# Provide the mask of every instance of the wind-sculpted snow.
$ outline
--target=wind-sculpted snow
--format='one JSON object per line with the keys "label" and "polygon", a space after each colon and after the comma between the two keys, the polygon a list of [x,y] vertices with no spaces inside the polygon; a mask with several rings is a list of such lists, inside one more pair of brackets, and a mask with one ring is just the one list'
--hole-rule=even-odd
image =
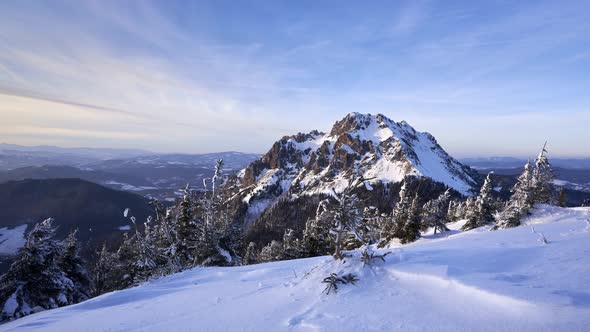
{"label": "wind-sculpted snow", "polygon": [[[352,251],[344,261],[335,261],[330,256],[237,267],[197,268],[157,280],[135,288],[107,294],[80,304],[35,314],[1,326],[0,331],[221,331],[517,331],[587,331],[590,323],[590,211],[587,207],[566,209],[542,206],[521,227],[491,232],[486,227],[460,233],[461,222],[450,224],[451,231],[435,235],[428,232],[419,240],[409,245],[384,249],[378,252],[391,251],[385,261],[362,267],[359,251]],[[341,285],[336,293],[325,294],[322,279],[331,274],[355,273],[360,280],[354,285]],[[543,234],[549,243],[540,242],[539,234]]]}

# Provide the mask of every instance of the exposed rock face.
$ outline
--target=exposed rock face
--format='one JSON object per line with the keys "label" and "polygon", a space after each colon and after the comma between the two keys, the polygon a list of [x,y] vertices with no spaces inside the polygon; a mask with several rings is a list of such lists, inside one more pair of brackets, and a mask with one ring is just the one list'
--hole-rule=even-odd
{"label": "exposed rock face", "polygon": [[433,181],[441,183],[464,195],[471,195],[477,186],[478,175],[469,168],[464,166],[445,152],[432,135],[417,131],[405,122],[395,122],[380,114],[375,115],[351,113],[336,123],[328,134],[316,131],[283,137],[259,160],[254,162],[240,173],[239,188],[234,199],[238,199],[248,206],[249,219],[253,221],[280,198],[294,198],[307,195],[326,194],[334,190],[343,191],[352,176],[363,176],[368,184],[367,188],[381,184],[398,183],[407,175],[429,178]]}

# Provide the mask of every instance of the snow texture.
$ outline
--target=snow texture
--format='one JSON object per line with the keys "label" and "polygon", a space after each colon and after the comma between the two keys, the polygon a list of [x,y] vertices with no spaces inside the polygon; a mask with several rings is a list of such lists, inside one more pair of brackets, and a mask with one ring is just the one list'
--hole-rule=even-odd
{"label": "snow texture", "polygon": [[[521,227],[491,232],[486,227],[460,233],[461,222],[451,225],[452,231],[436,235],[429,233],[413,244],[376,251],[381,253],[391,251],[386,260],[363,267],[359,251],[348,252],[353,256],[342,261],[335,261],[330,256],[237,267],[197,268],[156,280],[138,287],[107,294],[79,304],[35,314],[0,326],[0,331],[176,331],[414,331],[587,331],[590,324],[590,224],[587,220],[590,212],[587,208],[560,208],[541,206]],[[321,280],[331,273],[355,273],[360,280],[354,285],[341,285],[336,293],[324,294]],[[543,234],[550,244],[543,244],[537,234]]]}

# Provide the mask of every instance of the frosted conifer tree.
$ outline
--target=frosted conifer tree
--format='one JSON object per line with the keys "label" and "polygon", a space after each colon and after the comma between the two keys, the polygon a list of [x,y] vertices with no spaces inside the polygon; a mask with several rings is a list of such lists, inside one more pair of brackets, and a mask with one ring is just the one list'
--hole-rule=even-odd
{"label": "frosted conifer tree", "polygon": [[176,252],[179,257],[182,267],[192,267],[195,259],[194,255],[196,248],[196,241],[199,235],[197,226],[194,220],[193,203],[192,197],[188,183],[184,190],[183,196],[177,208],[176,226],[177,244]]}
{"label": "frosted conifer tree", "polygon": [[283,259],[293,259],[300,258],[304,256],[302,249],[302,246],[299,239],[297,238],[294,230],[287,228],[284,233],[283,239],[282,244],[283,242]]}
{"label": "frosted conifer tree", "polygon": [[532,165],[531,165],[530,160],[524,167],[523,173],[519,176],[515,185],[512,190],[513,195],[512,196],[508,203],[519,203],[513,205],[518,205],[521,209],[527,211],[532,208],[535,202],[534,194],[533,173]]}
{"label": "frosted conifer tree", "polygon": [[550,163],[547,157],[546,142],[535,161],[535,166],[532,174],[533,200],[534,203],[539,203],[548,204],[552,203],[554,192],[553,182],[554,178],[554,172]]}
{"label": "frosted conifer tree", "polygon": [[164,208],[159,202],[154,202],[156,214],[156,222],[157,224],[153,231],[154,244],[158,259],[160,262],[160,268],[163,274],[173,273],[182,270],[182,265],[178,254],[177,256],[178,246],[177,228],[171,213],[172,210]]}
{"label": "frosted conifer tree", "polygon": [[254,242],[250,242],[246,250],[246,252],[243,258],[243,264],[247,265],[256,263],[258,261],[256,244]]}
{"label": "frosted conifer tree", "polygon": [[18,257],[10,267],[7,273],[0,277],[0,301],[3,305],[0,315],[1,321],[16,319],[32,313],[65,305],[71,304],[68,294],[73,294],[75,285],[66,275],[60,266],[60,258],[62,254],[62,247],[58,241],[54,239],[55,229],[52,225],[52,219],[48,219],[40,223],[36,224],[27,237],[24,247],[19,250]]}
{"label": "frosted conifer tree", "polygon": [[123,235],[123,241],[116,252],[115,261],[116,262],[113,273],[113,278],[117,280],[118,289],[124,289],[136,285],[138,282],[138,271],[136,270],[137,252],[137,247],[135,243],[135,236],[129,236],[126,232]]}
{"label": "frosted conifer tree", "polygon": [[530,161],[524,166],[523,173],[519,176],[515,185],[512,190],[512,195],[505,207],[499,214],[496,220],[496,224],[493,229],[509,228],[519,226],[521,217],[526,216],[534,204],[533,172]]}
{"label": "frosted conifer tree", "polygon": [[378,247],[384,247],[395,238],[404,238],[404,227],[410,215],[413,201],[408,190],[409,181],[409,177],[406,177],[403,181],[399,194],[399,199],[395,207],[392,212],[390,221],[383,226],[381,233],[381,239]]}
{"label": "frosted conifer tree", "polygon": [[471,206],[470,206],[466,216],[467,221],[461,229],[465,231],[493,222],[493,200],[492,193],[493,189],[491,181],[490,172],[486,178],[480,190],[479,194]]}
{"label": "frosted conifer tree", "polygon": [[338,193],[333,189],[332,191],[333,195],[327,199],[326,209],[319,218],[332,220],[333,226],[331,230],[334,240],[334,258],[341,259],[344,257],[342,253],[343,247],[343,243],[347,234],[352,234],[360,241],[364,241],[358,231],[358,227],[362,219],[358,197],[352,192],[360,186],[364,185],[364,181],[359,177],[355,177],[349,181],[348,185],[343,192]]}
{"label": "frosted conifer tree", "polygon": [[450,197],[450,189],[448,189],[437,198],[426,203],[423,208],[423,216],[422,220],[423,228],[433,227],[434,233],[448,231],[448,229],[445,224],[449,222],[448,217],[448,210],[447,206],[452,205],[449,203]]}
{"label": "frosted conifer tree", "polygon": [[267,262],[276,261],[282,259],[284,251],[283,250],[283,245],[279,242],[273,239],[267,246],[263,247],[258,257],[259,262]]}
{"label": "frosted conifer tree", "polygon": [[77,230],[73,230],[61,244],[62,248],[59,263],[61,269],[65,274],[67,278],[71,280],[74,286],[72,292],[65,295],[68,297],[68,303],[77,303],[85,300],[90,297],[90,278],[87,270],[85,266],[85,261],[79,256],[79,244],[76,238]]}
{"label": "frosted conifer tree", "polygon": [[309,219],[306,224],[303,234],[303,246],[307,256],[318,256],[328,254],[335,249],[331,240],[330,242],[330,230],[332,226],[332,220],[324,217],[328,208],[328,200],[322,200],[318,205],[315,218]]}
{"label": "frosted conifer tree", "polygon": [[157,268],[157,252],[154,243],[153,233],[151,232],[150,225],[151,218],[148,218],[148,222],[144,223],[144,230],[143,235],[136,227],[135,241],[134,241],[136,257],[133,266],[136,274],[135,279],[136,282],[147,281],[152,276],[157,274],[156,270]]}
{"label": "frosted conifer tree", "polygon": [[205,265],[224,265],[228,263],[226,256],[221,251],[233,251],[233,247],[231,243],[225,243],[227,248],[221,248],[220,239],[225,238],[232,239],[229,233],[233,230],[228,225],[227,217],[222,209],[221,198],[216,191],[217,185],[221,179],[223,168],[223,160],[219,159],[216,163],[214,174],[211,180],[211,189],[209,190],[206,179],[203,182],[205,192],[198,202],[198,206],[202,216],[199,225],[200,237],[198,238],[196,258],[198,264]]}
{"label": "frosted conifer tree", "polygon": [[408,212],[407,218],[402,228],[402,231],[399,238],[402,244],[408,243],[414,241],[420,237],[420,217],[421,211],[420,206],[420,200],[417,193],[416,193],[412,201],[412,203]]}
{"label": "frosted conifer tree", "polygon": [[118,280],[115,275],[116,267],[116,255],[108,250],[105,243],[99,252],[91,272],[92,282],[91,293],[94,297],[105,293],[111,291],[118,289]]}

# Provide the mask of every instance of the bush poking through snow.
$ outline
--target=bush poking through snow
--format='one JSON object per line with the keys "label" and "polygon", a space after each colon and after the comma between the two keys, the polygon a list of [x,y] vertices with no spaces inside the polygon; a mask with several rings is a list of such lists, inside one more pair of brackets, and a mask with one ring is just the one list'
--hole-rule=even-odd
{"label": "bush poking through snow", "polygon": [[539,238],[538,240],[544,244],[548,244],[550,243],[546,238],[542,232],[538,232],[533,228],[535,227],[531,227],[532,233],[533,233],[539,236]]}
{"label": "bush poking through snow", "polygon": [[351,274],[350,273],[345,275],[341,278],[346,282],[343,283],[348,284],[350,284],[355,285],[358,280],[359,282],[359,279],[355,276],[357,275]]}
{"label": "bush poking through snow", "polygon": [[347,274],[340,277],[335,273],[331,273],[330,276],[323,279],[322,283],[328,284],[324,290],[328,295],[332,290],[334,293],[338,291],[338,284],[351,284],[355,285],[359,279],[353,274]]}
{"label": "bush poking through snow", "polygon": [[392,252],[387,252],[381,255],[377,254],[369,249],[368,248],[361,252],[361,261],[363,262],[363,266],[369,265],[376,259],[381,259],[384,263],[385,261],[385,257]]}

